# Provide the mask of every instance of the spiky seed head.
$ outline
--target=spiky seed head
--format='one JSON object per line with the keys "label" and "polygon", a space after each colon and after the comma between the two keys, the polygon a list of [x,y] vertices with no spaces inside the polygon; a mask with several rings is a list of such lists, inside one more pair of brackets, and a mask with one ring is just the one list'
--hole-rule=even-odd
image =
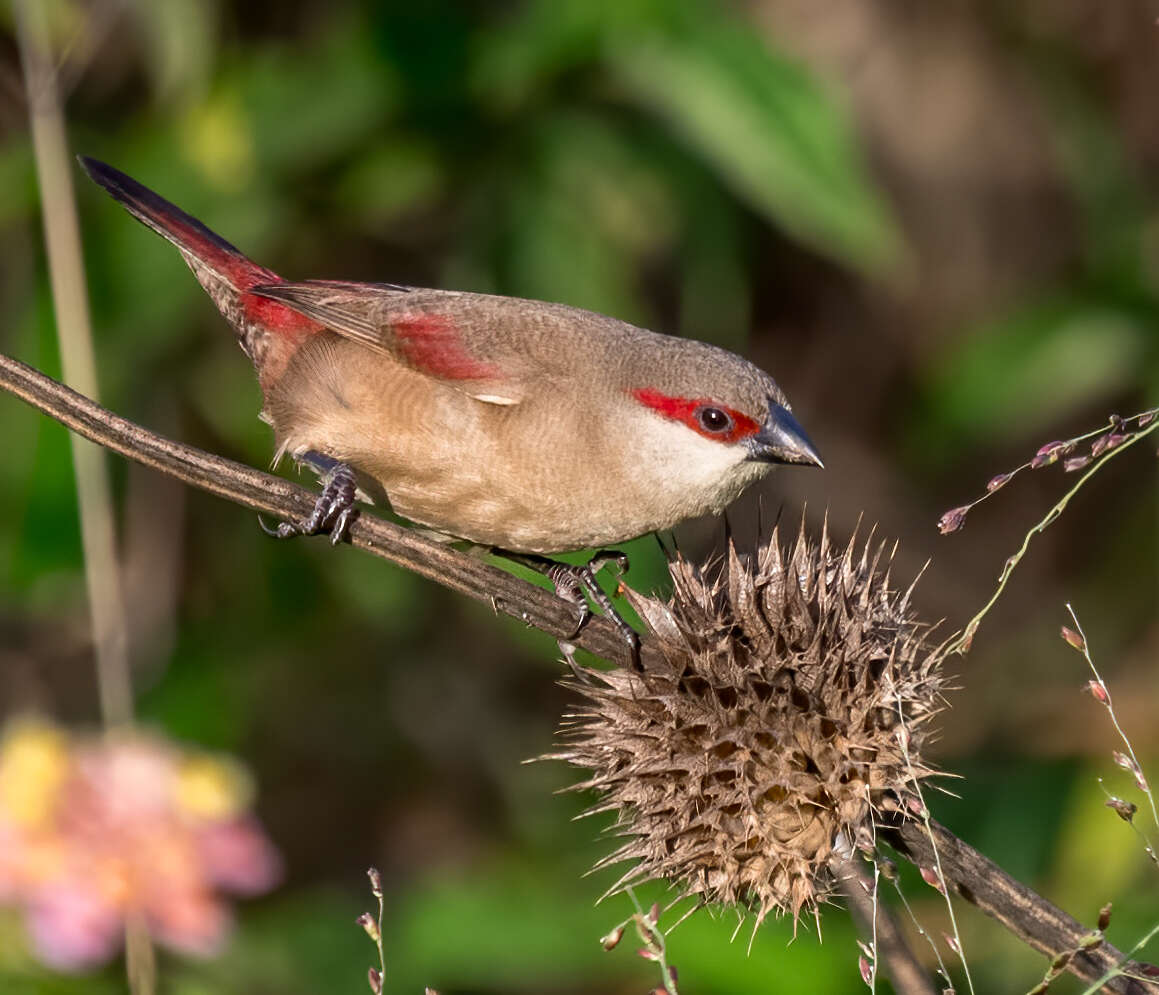
{"label": "spiky seed head", "polygon": [[835,848],[871,847],[875,815],[920,810],[915,784],[933,773],[919,755],[929,720],[942,705],[944,646],[932,646],[929,627],[917,619],[906,592],[891,587],[885,543],[850,541],[843,551],[833,549],[826,529],[818,543],[807,538],[803,529],[793,544],[784,547],[776,532],[752,556],[743,556],[730,544],[725,562],[701,568],[678,555],[669,564],[675,591],[669,603],[629,594],[661,654],[644,670],[588,671],[570,685],[586,700],[561,731],[562,749],[553,756],[591,773],[576,789],[594,789],[600,800],[588,812],[617,812],[616,832],[628,840],[596,867],[634,862],[611,891],[649,879],[663,879],[699,902],[732,904],[755,912],[757,926],[771,912],[798,917],[828,897],[834,888],[828,864]]}

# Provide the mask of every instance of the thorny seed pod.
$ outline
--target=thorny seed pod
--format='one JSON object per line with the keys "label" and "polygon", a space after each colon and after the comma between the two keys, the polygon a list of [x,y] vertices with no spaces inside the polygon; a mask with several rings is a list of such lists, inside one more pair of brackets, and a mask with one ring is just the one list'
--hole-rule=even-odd
{"label": "thorny seed pod", "polygon": [[591,772],[577,790],[592,789],[601,797],[589,812],[616,812],[615,832],[628,840],[597,866],[634,862],[610,892],[648,879],[664,879],[700,903],[721,902],[754,911],[757,927],[768,914],[814,913],[835,887],[827,866],[835,848],[870,847],[877,814],[921,810],[914,783],[935,773],[919,757],[927,722],[942,706],[944,646],[931,646],[928,627],[916,619],[909,596],[891,588],[885,544],[851,542],[843,551],[833,549],[826,530],[817,544],[801,532],[793,545],[783,547],[776,533],[752,556],[741,556],[732,545],[718,569],[701,568],[678,556],[669,564],[675,590],[670,604],[628,593],[661,656],[643,670],[581,671],[570,686],[587,700],[561,729],[562,749],[551,756]]}

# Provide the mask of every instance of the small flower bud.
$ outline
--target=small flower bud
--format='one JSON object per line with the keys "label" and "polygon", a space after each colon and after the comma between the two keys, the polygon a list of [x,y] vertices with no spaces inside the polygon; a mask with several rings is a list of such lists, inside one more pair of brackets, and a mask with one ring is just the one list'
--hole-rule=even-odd
{"label": "small flower bud", "polygon": [[1062,626],[1060,632],[1061,638],[1075,649],[1081,652],[1085,651],[1085,642],[1082,636],[1078,633],[1066,626]]}
{"label": "small flower bud", "polygon": [[1119,446],[1126,440],[1127,436],[1118,432],[1110,432],[1096,439],[1091,448],[1091,456],[1095,458],[1110,450]]}
{"label": "small flower bud", "polygon": [[1055,441],[1046,444],[1040,447],[1030,464],[1032,468],[1038,468],[1052,464],[1056,462],[1067,446],[1062,441]]}
{"label": "small flower bud", "polygon": [[372,967],[368,971],[368,982],[373,995],[381,995],[382,991],[382,976],[380,971]]}
{"label": "small flower bud", "polygon": [[1099,680],[1089,680],[1084,687],[1087,692],[1098,701],[1104,704],[1109,704],[1109,695],[1104,684]]}
{"label": "small flower bud", "polygon": [[361,926],[373,942],[377,943],[380,938],[380,932],[376,921],[370,913],[363,913],[356,919],[356,923]]}
{"label": "small flower bud", "polygon": [[1070,458],[1064,461],[1064,471],[1070,473],[1083,468],[1091,462],[1091,456],[1079,456]]}
{"label": "small flower bud", "polygon": [[611,951],[619,944],[623,936],[625,926],[621,924],[600,939],[600,943],[605,951]]}
{"label": "small flower bud", "polygon": [[1099,931],[1105,931],[1108,927],[1111,919],[1112,907],[1112,903],[1108,903],[1100,909],[1097,922]]}
{"label": "small flower bud", "polygon": [[658,924],[660,913],[660,908],[658,903],[654,903],[645,917],[645,922],[649,925],[654,927]]}
{"label": "small flower bud", "polygon": [[943,939],[949,949],[957,955],[961,956],[961,949],[960,945],[955,937],[947,933],[943,933]]}
{"label": "small flower bud", "polygon": [[1101,932],[1095,931],[1084,935],[1079,942],[1079,950],[1086,951],[1096,948],[1104,942],[1104,938]]}
{"label": "small flower bud", "polygon": [[383,894],[381,875],[377,868],[371,867],[367,872],[371,887],[372,894],[377,898],[381,898]]}
{"label": "small flower bud", "polygon": [[1155,410],[1150,410],[1152,411],[1145,412],[1138,417],[1137,424],[1140,429],[1150,424],[1155,418],[1158,412]]}
{"label": "small flower bud", "polygon": [[868,958],[863,955],[859,957],[859,969],[862,980],[868,987],[872,987],[874,975],[872,966]]}
{"label": "small flower bud", "polygon": [[1136,761],[1131,757],[1118,751],[1112,751],[1112,757],[1115,763],[1121,768],[1131,773],[1135,780],[1138,787],[1144,791],[1148,791],[1148,785],[1141,769]]}
{"label": "small flower bud", "polygon": [[990,479],[986,486],[987,493],[992,493],[1004,486],[1012,478],[1013,473],[1008,472],[999,474]]}
{"label": "small flower bud", "polygon": [[659,961],[659,953],[649,948],[639,948],[637,951],[637,955],[643,959],[655,962]]}
{"label": "small flower bud", "polygon": [[923,879],[929,885],[944,894],[945,893],[943,885],[935,869],[927,867],[921,867],[920,872]]}
{"label": "small flower bud", "polygon": [[940,534],[945,535],[955,532],[962,528],[967,514],[971,506],[965,505],[950,510],[944,513],[938,521],[937,528]]}
{"label": "small flower bud", "polygon": [[1112,809],[1118,814],[1120,818],[1129,823],[1133,821],[1133,817],[1137,810],[1137,806],[1129,801],[1116,797],[1111,797],[1105,803],[1106,806]]}

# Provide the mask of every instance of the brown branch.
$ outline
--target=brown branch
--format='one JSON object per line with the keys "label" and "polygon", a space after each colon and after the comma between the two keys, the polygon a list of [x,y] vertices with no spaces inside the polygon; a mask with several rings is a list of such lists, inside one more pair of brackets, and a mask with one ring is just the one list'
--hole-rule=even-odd
{"label": "brown branch", "polygon": [[[231,501],[282,520],[298,520],[310,514],[316,495],[292,482],[163,437],[121,417],[17,360],[0,354],[0,386],[80,435],[135,461]],[[361,514],[349,532],[352,544],[449,588],[484,602],[559,639],[569,638],[575,626],[576,609],[549,592],[488,563],[371,514]],[[631,663],[629,648],[612,623],[594,616],[573,643],[624,667]],[[645,664],[653,651],[645,645],[641,653]]]}
{"label": "brown branch", "polygon": [[1120,976],[1107,981],[1101,990],[1130,995],[1155,995],[1159,990],[1159,979],[1153,966],[1129,960],[1123,953],[1104,941],[1083,950],[1096,930],[1082,924],[1009,875],[988,858],[959,839],[941,825],[931,820],[932,840],[920,822],[906,821],[883,836],[901,855],[919,867],[932,868],[939,861],[948,884],[960,896],[993,918],[1028,946],[1052,959],[1062,954],[1074,952],[1065,968],[1090,984],[1119,968],[1132,977]]}
{"label": "brown branch", "polygon": [[[176,442],[122,418],[19,361],[0,355],[0,386],[81,435],[121,455],[248,508],[282,519],[300,519],[311,511],[316,495],[292,482]],[[568,639],[574,626],[575,608],[549,592],[478,559],[378,517],[362,514],[350,529],[352,544],[449,588],[486,603],[558,639]],[[1091,931],[1001,870],[996,864],[932,822],[942,867],[957,893],[986,912],[1032,948],[1052,957],[1067,951],[1079,951]],[[631,664],[630,650],[613,625],[595,616],[574,643],[623,667]],[[920,825],[907,822],[886,836],[899,853],[921,867],[934,865],[932,842]],[[1074,955],[1066,967],[1087,981],[1095,981],[1124,961],[1123,955],[1106,943]],[[1159,985],[1120,976],[1108,982],[1105,989],[1125,995],[1154,995]],[[658,651],[645,638],[641,652],[645,668],[655,660]],[[1127,969],[1136,974],[1150,970],[1149,966],[1132,963]]]}

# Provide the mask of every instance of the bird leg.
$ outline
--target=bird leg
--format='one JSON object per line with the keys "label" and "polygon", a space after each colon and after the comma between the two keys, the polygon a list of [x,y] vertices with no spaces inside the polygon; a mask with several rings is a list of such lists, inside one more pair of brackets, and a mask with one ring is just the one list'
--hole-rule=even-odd
{"label": "bird leg", "polygon": [[640,646],[639,635],[619,614],[610,598],[599,585],[595,575],[608,564],[615,563],[622,575],[628,571],[629,563],[627,555],[617,550],[599,550],[584,564],[569,564],[534,555],[514,553],[494,548],[494,553],[545,575],[552,583],[558,597],[576,607],[578,617],[576,625],[568,639],[575,639],[587,624],[593,614],[588,598],[600,608],[605,617],[614,624],[628,644],[631,651],[634,666],[640,667]]}
{"label": "bird leg", "polygon": [[329,532],[332,544],[336,545],[347,537],[350,526],[359,513],[356,503],[357,484],[353,469],[349,465],[320,453],[310,451],[298,458],[298,462],[308,466],[319,474],[324,486],[310,515],[299,522],[282,522],[274,530],[262,525],[267,534],[283,539],[299,535],[312,535]]}

